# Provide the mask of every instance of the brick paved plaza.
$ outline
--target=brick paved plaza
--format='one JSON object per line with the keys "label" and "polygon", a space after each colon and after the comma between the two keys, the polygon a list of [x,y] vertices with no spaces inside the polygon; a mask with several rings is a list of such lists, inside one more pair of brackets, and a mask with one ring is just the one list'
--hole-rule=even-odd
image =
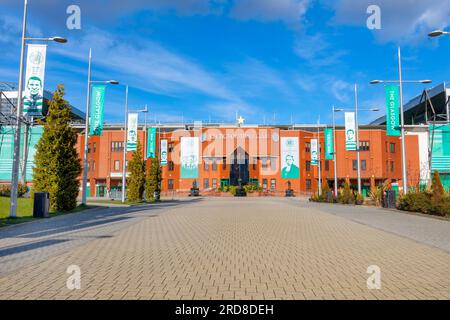
{"label": "brick paved plaza", "polygon": [[[203,199],[167,201],[157,205],[129,208],[106,208],[0,229],[0,299],[302,299],[450,299],[450,222],[378,209],[310,204],[300,199],[266,198],[219,198]],[[381,290],[367,290],[367,267],[374,264],[381,268]],[[69,275],[66,271],[69,265],[78,265],[81,269],[81,289],[71,291],[65,286]]]}

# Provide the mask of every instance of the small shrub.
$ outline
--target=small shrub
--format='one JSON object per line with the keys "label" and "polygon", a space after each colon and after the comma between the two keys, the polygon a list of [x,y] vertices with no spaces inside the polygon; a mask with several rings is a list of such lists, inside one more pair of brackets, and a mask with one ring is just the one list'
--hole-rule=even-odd
{"label": "small shrub", "polygon": [[430,214],[432,210],[431,194],[427,192],[412,192],[402,195],[399,200],[398,209],[401,210],[413,212],[421,212],[426,214]]}
{"label": "small shrub", "polygon": [[236,194],[237,187],[235,186],[229,186],[228,188],[228,192],[230,192],[234,197]]}
{"label": "small shrub", "polygon": [[365,200],[363,195],[359,193],[356,193],[355,196],[355,202],[358,204],[364,204],[364,200]]}
{"label": "small shrub", "polygon": [[374,190],[369,193],[369,196],[372,202],[375,203],[376,206],[382,206],[383,204],[383,197],[384,191],[388,190],[387,189],[387,185],[383,184],[385,185],[377,186]]}
{"label": "small shrub", "polygon": [[[2,184],[4,185],[0,185],[0,196],[6,197],[10,197],[11,195],[11,185],[9,184]],[[19,183],[18,188],[18,197],[23,197],[24,194],[28,191],[28,187],[26,185],[22,184]]]}
{"label": "small shrub", "polygon": [[344,187],[339,194],[338,201],[339,203],[344,204],[354,204],[355,202],[355,198],[353,194],[349,184],[347,183],[345,183]]}
{"label": "small shrub", "polygon": [[263,189],[254,184],[244,185],[244,191],[245,189],[246,193],[251,193],[263,191],[261,190]]}

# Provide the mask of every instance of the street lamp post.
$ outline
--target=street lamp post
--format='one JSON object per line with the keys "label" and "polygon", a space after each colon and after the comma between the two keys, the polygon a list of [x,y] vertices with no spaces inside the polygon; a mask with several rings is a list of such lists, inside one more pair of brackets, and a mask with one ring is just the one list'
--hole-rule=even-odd
{"label": "street lamp post", "polygon": [[406,145],[405,138],[406,134],[405,133],[404,115],[403,92],[403,83],[417,83],[428,84],[433,82],[430,80],[421,80],[415,81],[407,80],[403,80],[402,71],[401,50],[398,46],[398,60],[399,80],[372,80],[369,84],[391,83],[395,83],[399,84],[400,96],[400,118],[401,138],[402,160],[402,176],[403,194],[406,194],[408,191],[407,181],[406,158]]}
{"label": "street lamp post", "polygon": [[88,159],[89,127],[90,100],[91,84],[98,83],[113,84],[115,85],[120,83],[116,80],[100,81],[91,81],[91,75],[92,53],[92,49],[89,49],[88,71],[87,92],[86,104],[85,125],[84,147],[83,162],[83,169],[82,192],[82,204],[87,204],[87,177]]}
{"label": "street lamp post", "polygon": [[148,159],[147,158],[147,148],[148,140],[147,142],[148,137],[147,128],[147,115],[149,110],[147,105],[145,105],[145,108],[141,110],[137,110],[137,112],[144,113],[145,113],[144,124],[144,160]]}
{"label": "street lamp post", "polygon": [[343,109],[336,109],[334,105],[333,105],[332,109],[333,129],[333,152],[334,172],[334,189],[335,195],[337,198],[338,192],[338,186],[337,167],[337,152],[336,147],[337,149],[336,140],[336,132],[335,117],[335,113],[338,112],[343,111]]}
{"label": "street lamp post", "polygon": [[[450,35],[450,32],[441,30],[436,30],[429,33],[428,36],[432,38],[437,37],[439,37],[445,35]],[[450,121],[450,106],[448,102],[446,105],[446,115],[447,121]]]}
{"label": "street lamp post", "polygon": [[321,162],[321,153],[320,134],[320,122],[319,120],[317,127],[317,149],[318,155],[317,153],[318,161],[318,178],[319,176],[318,183],[318,195],[321,196],[322,194],[322,185]]}
{"label": "street lamp post", "polygon": [[67,39],[61,37],[43,38],[27,38],[26,34],[27,12],[28,0],[24,0],[24,9],[22,25],[21,48],[20,60],[19,77],[17,101],[16,114],[16,126],[14,136],[14,145],[13,160],[11,186],[10,207],[10,217],[15,218],[17,215],[17,206],[18,190],[19,176],[20,154],[21,121],[23,105],[23,78],[24,64],[25,42],[29,40],[36,41],[52,41],[60,43],[66,43]]}
{"label": "street lamp post", "polygon": [[123,204],[125,202],[126,184],[126,162],[127,142],[128,118],[128,93],[129,89],[128,85],[126,85],[125,98],[125,121],[124,128],[123,153],[122,174],[122,189],[121,200]]}
{"label": "street lamp post", "polygon": [[358,192],[360,194],[362,194],[361,173],[360,149],[359,133],[359,129],[358,108],[358,88],[356,83],[355,85],[355,114],[356,130],[356,134],[357,154],[357,172]]}

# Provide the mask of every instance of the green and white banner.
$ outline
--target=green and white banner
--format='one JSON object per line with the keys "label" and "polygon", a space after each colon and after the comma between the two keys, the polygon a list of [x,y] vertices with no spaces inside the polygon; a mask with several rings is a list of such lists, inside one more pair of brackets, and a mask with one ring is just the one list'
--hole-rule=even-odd
{"label": "green and white banner", "polygon": [[28,49],[26,63],[26,69],[25,84],[23,102],[23,113],[30,116],[41,117],[43,116],[42,109],[43,105],[44,83],[47,45],[29,44]]}
{"label": "green and white banner", "polygon": [[399,116],[400,118],[399,111],[400,106],[399,103],[399,86],[393,85],[388,85],[385,87],[386,93],[386,126],[387,136],[400,136],[401,132],[399,126]]}
{"label": "green and white banner", "polygon": [[168,163],[168,143],[167,139],[162,139],[160,143],[160,165],[162,166],[166,166]]}
{"label": "green and white banner", "polygon": [[128,116],[128,124],[127,139],[127,143],[126,150],[129,151],[134,151],[137,149],[138,129],[138,114],[136,113],[129,113]]}
{"label": "green and white banner", "polygon": [[346,150],[349,151],[356,151],[357,149],[356,136],[356,128],[355,113],[353,112],[346,112],[345,115],[345,123],[346,143]]}
{"label": "green and white banner", "polygon": [[300,178],[299,161],[299,141],[298,137],[282,137],[281,140],[281,179],[296,179]]}
{"label": "green and white banner", "polygon": [[156,128],[148,128],[147,135],[148,139],[147,146],[147,157],[150,158],[155,158],[156,156]]}
{"label": "green and white banner", "polygon": [[91,107],[90,112],[90,126],[89,135],[101,136],[103,131],[103,124],[104,110],[105,96],[106,86],[93,86],[91,91],[90,106]]}
{"label": "green and white banner", "polygon": [[334,152],[333,133],[333,129],[331,128],[325,128],[324,134],[325,140],[325,159],[328,160],[333,160],[334,158]]}
{"label": "green and white banner", "polygon": [[318,158],[318,140],[316,139],[311,139],[311,165],[313,166],[317,166],[318,164],[319,159]]}
{"label": "green and white banner", "polygon": [[199,151],[199,137],[182,137],[181,140],[181,179],[187,179],[198,178],[198,173]]}

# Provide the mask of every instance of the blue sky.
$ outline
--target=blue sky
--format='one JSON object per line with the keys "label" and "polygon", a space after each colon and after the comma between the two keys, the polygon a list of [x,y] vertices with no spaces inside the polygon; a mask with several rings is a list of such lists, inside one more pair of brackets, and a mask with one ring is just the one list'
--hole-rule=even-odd
{"label": "blue sky", "polygon": [[[172,122],[200,120],[234,121],[236,111],[245,117],[248,123],[315,123],[320,115],[322,122],[331,123],[331,106],[353,107],[353,85],[358,82],[361,107],[380,107],[384,110],[384,91],[382,86],[371,86],[367,83],[373,79],[396,79],[398,75],[396,57],[398,45],[403,49],[404,79],[432,79],[435,85],[444,81],[450,81],[450,37],[430,40],[426,34],[433,29],[448,27],[450,19],[450,0],[176,0],[130,0],[125,1],[81,0],[29,0],[28,36],[62,35],[70,39],[67,45],[49,44],[46,74],[46,89],[53,91],[59,82],[66,86],[66,97],[75,107],[85,110],[88,49],[93,49],[93,80],[115,79],[130,85],[130,109],[137,109],[148,103],[152,118],[162,122]],[[21,20],[23,2],[19,0],[2,0],[0,7],[0,45],[3,53],[0,57],[0,81],[18,81]],[[106,122],[123,122],[124,87],[107,88]],[[66,26],[66,7],[72,3],[81,6],[82,30],[68,30]],[[376,3],[381,9],[382,30],[369,30],[366,25],[367,7]],[[406,100],[420,93],[423,85],[407,85],[404,90]],[[361,115],[363,123],[380,116],[382,112]]]}

